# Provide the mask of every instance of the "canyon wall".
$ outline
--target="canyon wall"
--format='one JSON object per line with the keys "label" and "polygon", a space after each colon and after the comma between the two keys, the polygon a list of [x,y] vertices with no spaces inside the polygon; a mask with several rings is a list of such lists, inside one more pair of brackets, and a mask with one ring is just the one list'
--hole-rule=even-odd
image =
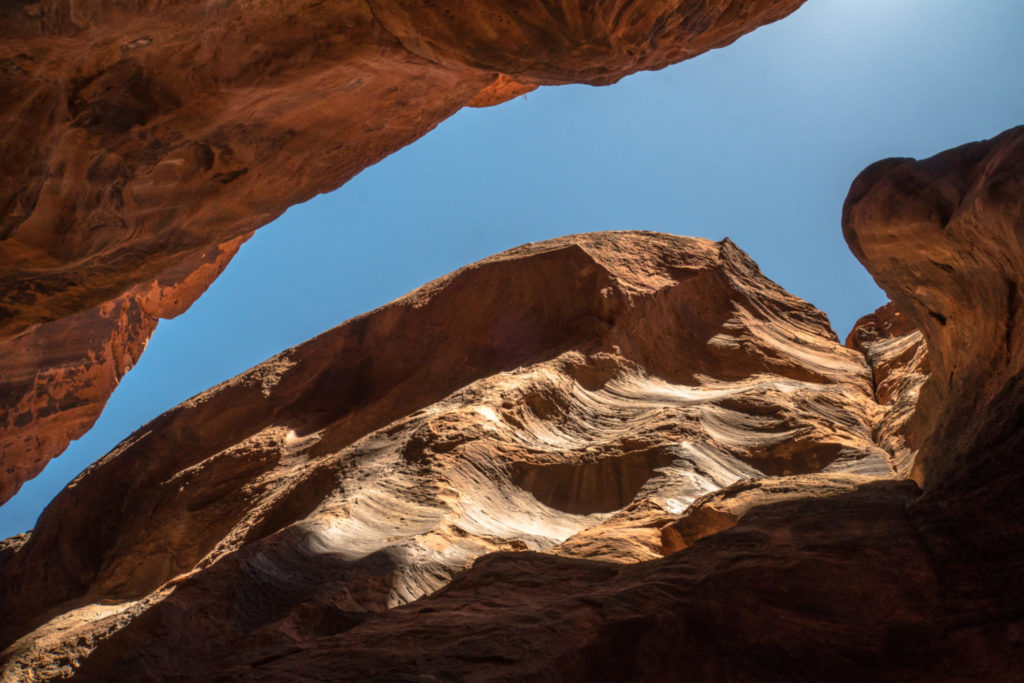
{"label": "canyon wall", "polygon": [[[598,568],[660,558],[737,522],[752,507],[772,501],[849,493],[866,483],[900,476],[903,414],[876,400],[875,372],[860,351],[839,344],[824,315],[767,280],[733,243],[624,231],[574,236],[522,247],[474,264],[290,350],[187,402],[139,430],[62,492],[2,567],[8,671],[118,678],[200,677],[228,651],[242,661],[291,641],[342,632],[438,590],[481,556],[507,551],[583,560]],[[866,348],[914,343],[916,331],[874,326],[859,335]]]}
{"label": "canyon wall", "polygon": [[[891,159],[872,165],[854,181],[843,210],[844,237],[893,302],[861,319],[842,346],[822,313],[771,283],[735,244],[642,232],[595,233],[524,246],[473,264],[287,351],[180,405],[138,430],[59,493],[32,531],[0,542],[0,671],[4,680],[281,680],[445,678],[573,680],[1019,680],[1024,677],[1024,427],[1022,276],[1024,259],[1024,127],[921,160]],[[290,205],[336,187],[464,106],[491,106],[546,83],[603,83],[694,56],[794,11],[800,1],[405,2],[87,4],[48,0],[0,7],[1,120],[0,319],[0,503],[92,424],[119,379],[136,361],[158,320],[184,311],[220,273],[247,237]]]}
{"label": "canyon wall", "polygon": [[560,2],[496,0],[418,2],[362,0],[220,3],[44,0],[0,6],[0,157],[0,356],[4,361],[0,399],[0,504],[92,424],[113,387],[138,356],[159,318],[176,316],[201,294],[230,258],[242,240],[292,205],[336,188],[363,169],[418,138],[463,106],[489,106],[541,85],[567,83],[608,84],[640,69],[657,69],[723,45],[798,8],[804,0],[664,0],[642,3],[613,0]]}
{"label": "canyon wall", "polygon": [[187,402],[145,426],[73,482],[45,511],[36,530],[0,545],[5,676],[13,678],[264,680],[455,678],[683,680],[1019,680],[1024,659],[1024,526],[1020,522],[1024,441],[1019,336],[1024,170],[1024,128],[922,160],[892,159],[870,167],[854,182],[844,210],[844,230],[853,250],[895,301],[861,320],[841,346],[821,313],[767,281],[736,245],[647,233],[597,233],[521,247],[466,268],[306,342]]}

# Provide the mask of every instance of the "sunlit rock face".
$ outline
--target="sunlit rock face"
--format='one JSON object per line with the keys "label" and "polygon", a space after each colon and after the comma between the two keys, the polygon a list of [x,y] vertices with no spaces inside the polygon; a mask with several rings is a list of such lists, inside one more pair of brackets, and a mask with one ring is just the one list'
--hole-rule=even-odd
{"label": "sunlit rock face", "polygon": [[[361,170],[417,139],[463,106],[491,106],[546,83],[609,83],[640,69],[657,69],[721,46],[796,9],[804,0],[691,0],[571,2],[369,2],[362,0],[234,3],[230,2],[90,3],[44,0],[0,6],[0,151],[0,356],[5,364],[0,396],[0,503],[92,423],[121,374],[140,353],[158,318],[175,316],[201,294],[247,236],[292,205],[338,187]],[[46,422],[24,430],[28,414]],[[53,394],[36,385],[56,377]],[[146,297],[153,289],[166,290],[158,300]]]}
{"label": "sunlit rock face", "polygon": [[[475,619],[499,618],[484,629],[512,628],[527,612],[554,628],[532,662],[531,626],[510,670],[520,674],[596,632],[595,608],[548,617],[535,600],[560,600],[566,570],[580,582],[617,576],[633,563],[660,558],[751,516],[759,504],[854,494],[868,482],[895,478],[906,455],[893,447],[899,429],[892,402],[877,402],[872,369],[861,352],[839,344],[824,315],[767,280],[734,244],[640,232],[585,234],[524,246],[469,266],[288,351],[181,405],[141,429],[73,482],[45,511],[36,530],[0,555],[7,674],[132,679],[206,676],[216,664],[255,675],[261,659],[366,628],[405,628],[408,603],[435,593],[484,554],[492,570],[510,561],[516,584],[447,620],[448,633],[476,633]],[[352,656],[378,662],[352,676],[416,671],[410,660],[358,651]],[[501,584],[475,584],[479,566],[432,600],[461,599]],[[875,346],[918,333],[875,326],[859,336]],[[565,641],[557,624],[580,617],[583,630]],[[524,612],[508,621],[489,612],[505,602]],[[891,483],[903,496],[917,487]]]}
{"label": "sunlit rock face", "polygon": [[820,313],[770,284],[734,245],[637,232],[578,236],[521,248],[469,267],[306,343],[179,407],[139,431],[57,497],[33,533],[0,544],[7,675],[43,678],[75,672],[84,680],[187,678],[226,680],[407,679],[412,677],[573,680],[1021,680],[1024,657],[1024,548],[1019,321],[1024,132],[1019,129],[921,161],[891,160],[871,166],[854,182],[844,210],[844,229],[854,251],[895,302],[861,319],[842,348]]}
{"label": "sunlit rock face", "polygon": [[1024,133],[1018,128],[988,141],[965,146],[922,161],[897,158],[872,166],[854,182],[844,210],[844,230],[854,252],[896,302],[859,321],[849,345],[863,351],[871,369],[873,393],[883,411],[873,425],[876,444],[891,449],[894,469],[917,479],[859,480],[841,472],[739,481],[702,496],[677,518],[660,527],[663,558],[635,564],[602,564],[541,553],[498,553],[486,556],[436,594],[301,645],[283,644],[227,662],[219,673],[254,680],[327,677],[333,670],[388,679],[429,671],[451,677],[578,680],[1020,680],[1024,675],[1024,538],[1021,454],[1024,450],[1020,353],[1021,227],[1024,223]]}
{"label": "sunlit rock face", "polygon": [[10,498],[24,482],[37,475],[53,455],[61,453],[72,439],[79,438],[93,425],[120,379],[136,364],[160,318],[183,312],[226,266],[244,239],[240,238],[224,245],[214,247],[149,283],[136,286],[124,294],[93,309],[36,327],[0,345],[0,503]]}

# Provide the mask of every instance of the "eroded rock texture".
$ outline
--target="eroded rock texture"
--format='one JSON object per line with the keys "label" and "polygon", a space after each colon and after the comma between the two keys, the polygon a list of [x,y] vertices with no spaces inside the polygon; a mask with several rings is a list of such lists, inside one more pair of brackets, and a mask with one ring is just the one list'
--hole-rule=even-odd
{"label": "eroded rock texture", "polygon": [[854,182],[844,210],[844,230],[853,251],[927,339],[931,379],[921,390],[919,408],[909,428],[921,450],[912,473],[925,493],[907,512],[926,540],[940,583],[948,642],[980,669],[1000,670],[984,658],[1003,659],[1007,678],[1021,678],[1024,646],[1024,524],[1024,373],[1022,290],[1024,275],[1024,128],[1018,126],[988,141],[971,143],[924,160],[894,159],[872,165]]}
{"label": "eroded rock texture", "polygon": [[[864,351],[872,367],[874,394],[886,409],[875,424],[876,443],[921,448],[920,459],[896,449],[892,461],[899,473],[912,472],[923,488],[909,480],[845,481],[822,475],[739,482],[705,496],[661,530],[665,558],[632,565],[603,565],[536,553],[489,554],[439,593],[346,630],[236,659],[217,673],[251,680],[309,679],[340,669],[352,676],[398,677],[424,671],[444,676],[578,680],[1020,680],[1024,675],[1024,526],[1021,521],[1024,434],[1020,380],[1020,264],[1024,215],[1024,129],[1015,129],[989,141],[973,144],[921,161],[894,159],[869,168],[854,183],[844,211],[844,229],[853,250],[897,302],[862,320],[850,341]],[[917,391],[920,397],[912,418],[907,411]],[[925,356],[918,328],[929,346]]]}
{"label": "eroded rock texture", "polygon": [[874,439],[892,455],[895,468],[901,477],[910,476],[917,454],[916,441],[910,432],[921,389],[930,372],[926,345],[922,334],[908,317],[893,304],[889,303],[857,321],[847,338],[846,345],[863,353],[870,368],[873,388],[876,401],[887,408],[875,426]]}
{"label": "eroded rock texture", "polygon": [[229,262],[244,238],[239,238],[227,244],[211,248],[151,282],[135,286],[126,293],[95,308],[34,328],[0,345],[0,503],[9,499],[25,481],[37,475],[53,455],[63,452],[70,440],[79,438],[92,426],[123,375],[135,365],[159,319],[174,316],[187,309]]}
{"label": "eroded rock texture", "polygon": [[[203,678],[221,666],[245,678],[327,675],[308,661],[278,670],[276,660],[306,652],[331,670],[388,677],[419,670],[522,675],[556,665],[581,676],[599,664],[577,650],[593,638],[620,638],[601,630],[618,615],[654,625],[660,582],[625,566],[665,555],[756,514],[767,501],[790,507],[859,493],[867,482],[892,479],[903,461],[879,443],[879,426],[900,418],[888,404],[876,402],[871,368],[859,351],[839,345],[824,315],[765,279],[751,260],[732,243],[629,232],[574,236],[519,248],[470,266],[288,351],[174,409],[133,435],[59,494],[28,539],[16,539],[1,569],[7,675],[48,677],[75,672],[85,679]],[[598,590],[616,591],[622,576],[655,593],[630,607],[601,608]],[[876,325],[859,336],[875,346],[907,331]],[[490,558],[433,598],[401,607],[443,587],[484,554]],[[878,505],[899,506],[917,486],[892,482],[897,502],[883,496]],[[488,641],[501,652],[484,655],[475,653]],[[857,536],[861,522],[848,522],[844,534]],[[877,572],[909,571],[901,561]],[[747,550],[768,553],[761,538]]]}
{"label": "eroded rock texture", "polygon": [[[44,0],[0,6],[0,159],[0,351],[11,377],[0,394],[0,443],[20,444],[4,451],[0,463],[0,502],[83,430],[100,409],[126,362],[96,359],[136,359],[157,317],[171,317],[197,297],[216,273],[186,273],[219,249],[220,268],[244,237],[294,204],[341,185],[356,173],[416,139],[464,105],[489,106],[546,83],[610,83],[639,69],[656,69],[721,46],[796,9],[804,0],[689,0],[570,2],[491,0],[430,2],[359,0],[234,3],[89,3]],[[175,289],[174,303],[139,301],[138,290],[148,291],[170,280],[190,283]],[[23,415],[42,412],[47,418],[26,432]],[[37,395],[44,381],[60,375],[54,395]],[[63,344],[68,329],[74,329],[74,343]]]}
{"label": "eroded rock texture", "polygon": [[179,677],[221,680],[409,679],[726,680],[1021,680],[1024,657],[1024,555],[1020,315],[1024,204],[1024,128],[922,160],[891,160],[869,167],[853,184],[843,215],[850,246],[895,301],[861,320],[841,348],[821,314],[769,283],[734,245],[641,233],[579,236],[521,248],[469,267],[283,354],[169,412],[134,435],[57,497],[34,532],[0,545],[7,675],[48,677],[76,671],[83,680]]}

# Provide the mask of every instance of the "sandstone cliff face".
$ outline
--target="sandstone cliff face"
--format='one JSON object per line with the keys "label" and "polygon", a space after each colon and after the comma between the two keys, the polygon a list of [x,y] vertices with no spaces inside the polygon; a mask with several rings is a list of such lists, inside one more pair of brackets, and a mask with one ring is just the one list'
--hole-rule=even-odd
{"label": "sandstone cliff face", "polygon": [[160,317],[168,317],[183,312],[224,269],[244,238],[209,249],[150,283],[135,286],[126,293],[97,307],[33,329],[0,345],[0,469],[0,503],[11,497],[25,481],[37,475],[53,455],[63,452],[70,440],[79,438],[95,423],[109,396],[125,373],[135,365]]}
{"label": "sandstone cliff face", "polygon": [[[926,445],[915,469],[915,478],[925,484],[963,475],[965,471],[982,466],[973,450],[984,440],[1003,437],[1016,430],[1020,396],[1017,385],[1024,363],[1022,348],[1021,283],[1024,267],[1024,126],[987,141],[968,144],[925,160],[890,159],[868,167],[854,183],[844,210],[844,230],[851,249],[927,338],[933,379],[922,396],[929,409],[922,411],[921,437]],[[990,424],[992,418],[1009,423]]]}
{"label": "sandstone cliff face", "polygon": [[1020,661],[1024,592],[1020,588],[1024,570],[1024,468],[1020,465],[1024,446],[1024,353],[1022,349],[1024,254],[1024,128],[1016,127],[990,140],[968,144],[921,161],[893,159],[870,166],[854,183],[844,209],[844,230],[853,251],[926,336],[932,378],[921,390],[919,409],[909,428],[921,450],[912,472],[926,493],[908,512],[927,539],[952,622],[953,642],[976,650],[979,659],[988,647],[992,656],[1008,656],[1005,649],[993,649],[993,643],[1014,643]]}
{"label": "sandstone cliff face", "polygon": [[923,161],[892,160],[870,167],[854,183],[843,214],[850,246],[896,302],[862,319],[841,348],[820,313],[777,288],[733,245],[637,233],[579,236],[521,248],[469,267],[306,343],[183,405],[139,431],[60,494],[33,533],[0,546],[7,675],[49,677],[75,672],[84,681],[182,676],[218,680],[404,679],[425,675],[447,678],[687,680],[1020,680],[1024,655],[1024,525],[1020,524],[1024,439],[1019,347],[1021,226],[1024,222],[1024,133],[1019,129]]}
{"label": "sandstone cliff face", "polygon": [[[0,90],[5,94],[0,109],[0,353],[7,365],[0,400],[0,442],[6,444],[0,464],[0,504],[93,421],[120,375],[142,349],[156,318],[176,315],[202,292],[244,238],[294,204],[341,185],[356,173],[416,139],[464,105],[489,106],[546,83],[609,83],[640,69],[657,69],[721,45],[795,10],[803,0],[661,0],[657,2],[514,2],[502,0],[407,2],[354,0],[278,3],[84,3],[45,0],[0,7]],[[173,302],[140,300],[140,292],[188,281],[174,288]],[[39,387],[51,377],[60,377],[53,394],[39,395]],[[34,427],[24,430],[27,414],[46,415]],[[74,343],[62,343],[70,329]]]}
{"label": "sandstone cliff face", "polygon": [[[204,676],[224,658],[251,676],[251,662],[357,629],[409,624],[400,606],[435,592],[480,557],[507,558],[518,583],[506,593],[449,617],[448,632],[478,629],[472,621],[509,600],[518,611],[559,596],[563,575],[582,585],[619,576],[621,566],[662,557],[746,518],[759,505],[856,494],[866,482],[894,478],[902,461],[878,444],[878,427],[896,413],[876,400],[871,369],[860,352],[840,345],[822,314],[765,279],[735,245],[649,233],[598,233],[528,245],[475,264],[307,342],[195,398],[144,427],[68,486],[1,567],[7,675],[50,677],[78,671],[80,676],[125,679]],[[545,665],[543,654],[580,641],[581,633],[561,643],[560,626],[532,665]],[[869,344],[891,343],[893,330],[877,325],[860,335]],[[479,566],[435,599],[472,591]],[[506,624],[503,616],[480,633],[522,621],[526,612]],[[357,654],[389,667],[381,652]],[[395,672],[415,670],[408,661],[395,661]],[[900,496],[917,488],[893,483]],[[553,621],[582,617],[571,610]]]}

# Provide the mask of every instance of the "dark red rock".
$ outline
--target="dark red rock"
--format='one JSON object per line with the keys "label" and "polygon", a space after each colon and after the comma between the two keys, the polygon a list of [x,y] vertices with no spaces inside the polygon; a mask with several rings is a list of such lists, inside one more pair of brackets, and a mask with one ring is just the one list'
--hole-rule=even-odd
{"label": "dark red rock", "polygon": [[[875,372],[874,391],[892,407],[906,403],[902,391],[921,393],[909,424],[902,408],[887,432],[923,449],[912,468],[917,481],[881,481],[856,485],[766,481],[738,485],[710,495],[662,530],[668,549],[685,548],[662,559],[624,567],[576,562],[526,553],[489,555],[438,594],[313,640],[238,653],[217,674],[252,680],[315,678],[340,669],[356,677],[396,678],[426,672],[458,678],[760,680],[1020,680],[1024,675],[1024,466],[1024,387],[1021,382],[1020,288],[1024,210],[1024,129],[1015,129],[988,141],[968,145],[922,161],[894,159],[871,166],[854,183],[844,211],[844,231],[855,253],[896,302],[860,323],[850,342],[865,351]],[[920,387],[921,371],[930,365],[931,377]],[[920,327],[928,354],[916,335]]]}
{"label": "dark red rock", "polygon": [[924,160],[892,159],[868,167],[854,183],[844,209],[844,231],[853,251],[897,304],[924,333],[932,375],[920,392],[919,406],[910,431],[920,450],[912,474],[924,486],[924,496],[908,509],[936,564],[948,610],[950,644],[979,663],[983,657],[1017,657],[1013,677],[1020,677],[1024,563],[1024,473],[1020,457],[1024,450],[1024,316],[1021,293],[1024,276],[1024,128],[1017,127],[987,141],[968,144]]}
{"label": "dark red rock", "polygon": [[62,452],[71,440],[81,437],[98,418],[108,398],[124,374],[136,364],[160,318],[181,314],[223,270],[244,239],[240,238],[230,243],[209,249],[145,285],[139,285],[111,301],[89,310],[31,329],[4,343],[0,357],[0,473],[0,503],[10,498],[24,482],[40,473],[52,455]]}
{"label": "dark red rock", "polygon": [[[852,249],[894,301],[860,321],[842,348],[821,313],[768,282],[736,246],[639,232],[578,236],[520,248],[470,266],[282,354],[170,411],[134,434],[60,493],[31,534],[0,542],[0,659],[4,678],[107,680],[541,679],[552,680],[1019,680],[1024,678],[1024,394],[1020,304],[1024,254],[1024,128],[921,160],[896,159],[874,164],[852,184],[842,225]],[[152,117],[171,95],[120,66],[117,108],[83,106],[81,120],[104,131]],[[460,54],[415,3],[394,3],[384,19],[409,49],[445,63]],[[523,67],[486,96],[516,91],[527,68],[514,46],[497,55]],[[578,70],[578,55],[552,39],[550,61]],[[411,24],[423,24],[422,42],[406,33]],[[135,305],[105,313],[113,321]]]}

